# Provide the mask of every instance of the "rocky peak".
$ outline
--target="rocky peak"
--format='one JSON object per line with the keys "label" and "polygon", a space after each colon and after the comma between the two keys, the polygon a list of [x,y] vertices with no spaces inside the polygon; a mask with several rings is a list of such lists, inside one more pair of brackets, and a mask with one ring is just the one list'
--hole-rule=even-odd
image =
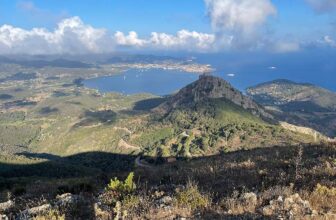
{"label": "rocky peak", "polygon": [[230,83],[221,78],[210,75],[200,75],[199,79],[183,88],[179,92],[172,96],[165,102],[159,106],[156,110],[163,112],[167,112],[174,108],[184,106],[190,104],[213,99],[224,99],[230,101],[235,104],[245,109],[250,111],[256,115],[262,116],[265,118],[272,118],[272,116],[265,112],[263,108],[256,103],[250,98],[244,95],[238,90],[233,87]]}

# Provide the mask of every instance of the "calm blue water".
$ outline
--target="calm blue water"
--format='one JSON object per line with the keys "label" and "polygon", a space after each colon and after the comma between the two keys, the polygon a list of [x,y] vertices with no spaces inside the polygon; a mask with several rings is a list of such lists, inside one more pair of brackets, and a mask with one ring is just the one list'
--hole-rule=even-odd
{"label": "calm blue water", "polygon": [[[309,83],[335,91],[336,91],[336,50],[330,50],[324,49],[319,50],[312,48],[314,49],[307,49],[301,52],[289,53],[284,54],[246,53],[206,54],[197,56],[197,62],[210,64],[216,68],[215,75],[219,76],[230,82],[235,87],[243,91],[248,87],[261,83],[277,79],[288,79],[296,82]],[[229,74],[235,74],[233,78],[227,75]],[[269,67],[275,67],[273,69]]]}
{"label": "calm blue water", "polygon": [[[195,56],[198,63],[210,64],[217,70],[214,75],[219,76],[230,82],[233,86],[244,92],[246,88],[264,82],[277,79],[288,79],[296,82],[311,83],[336,92],[336,50],[330,50],[324,49],[318,50],[313,48],[309,48],[301,52],[285,54],[259,53],[233,53],[211,54],[184,54],[179,57]],[[131,94],[147,92],[159,95],[163,95],[170,94],[190,83],[198,78],[197,74],[188,73],[176,71],[168,71],[156,69],[143,72],[136,70],[131,70],[121,75],[91,79],[84,82],[87,87],[97,89],[102,92],[109,92],[113,91],[127,94]]]}
{"label": "calm blue water", "polygon": [[100,77],[89,79],[84,81],[84,86],[90,88],[97,89],[101,92],[117,92],[125,94],[147,93],[151,93],[157,95],[167,95],[175,92],[186,85],[198,79],[198,75],[193,73],[189,73],[177,71],[157,69],[145,70],[140,70],[132,69],[120,74],[112,76]]}

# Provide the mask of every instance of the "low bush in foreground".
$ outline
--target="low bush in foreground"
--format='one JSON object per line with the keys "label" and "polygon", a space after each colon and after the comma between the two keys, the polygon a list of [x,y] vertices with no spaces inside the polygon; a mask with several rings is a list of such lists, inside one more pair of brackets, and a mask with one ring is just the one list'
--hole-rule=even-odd
{"label": "low bush in foreground", "polygon": [[317,185],[315,189],[309,197],[309,200],[312,206],[317,210],[323,212],[336,212],[336,188],[334,187],[329,187],[318,184]]}
{"label": "low bush in foreground", "polygon": [[198,186],[195,182],[189,181],[188,182],[186,186],[186,187],[180,190],[178,190],[175,196],[175,202],[178,207],[190,209],[191,211],[200,210],[204,209],[210,206],[211,202],[211,196],[200,192]]}
{"label": "low bush in foreground", "polygon": [[[44,182],[31,182],[21,194],[16,195],[12,193],[9,197],[0,202],[0,208],[13,205],[1,212],[9,216],[13,214],[18,215],[25,210],[44,205],[48,205],[54,209],[60,199],[54,193],[59,193],[63,203],[76,203],[76,205],[64,206],[57,209],[60,213],[70,217],[83,216],[82,210],[88,212],[87,216],[96,216],[84,219],[112,219],[116,218],[133,219],[176,219],[180,218],[205,219],[336,219],[336,167],[333,162],[336,157],[336,146],[320,146],[310,145],[299,148],[295,146],[267,148],[234,152],[210,157],[194,158],[148,167],[138,167],[134,173],[114,173],[104,179],[100,185],[90,179],[83,179],[84,182],[90,180],[96,190],[87,190],[87,187],[75,187],[79,190],[68,190],[69,187],[61,188],[67,190],[56,190],[60,184],[48,185]],[[54,192],[48,197],[42,198],[48,190]],[[107,184],[109,177],[119,175],[118,178],[114,178]],[[128,176],[121,180],[119,176]],[[140,180],[135,184],[135,177]],[[44,213],[49,220],[48,213]],[[57,188],[52,190],[52,186]],[[189,179],[194,181],[185,181]]]}

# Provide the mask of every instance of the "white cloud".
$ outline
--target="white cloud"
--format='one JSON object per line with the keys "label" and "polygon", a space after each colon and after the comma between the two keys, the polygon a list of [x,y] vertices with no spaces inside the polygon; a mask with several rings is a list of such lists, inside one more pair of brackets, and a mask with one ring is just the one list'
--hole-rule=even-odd
{"label": "white cloud", "polygon": [[[235,49],[240,49],[249,50],[258,49],[281,53],[294,52],[299,50],[305,44],[303,43],[285,41],[286,38],[277,38],[263,31],[268,18],[276,14],[276,9],[270,0],[204,0],[207,12],[213,29],[213,33],[202,33],[183,29],[173,34],[153,32],[147,37],[140,37],[134,30],[127,33],[118,31],[113,34],[104,28],[97,28],[85,23],[78,17],[73,17],[61,20],[54,30],[48,30],[44,28],[34,28],[29,30],[20,28],[5,24],[0,27],[0,54],[16,54],[20,53],[37,54],[53,54],[70,53],[74,54],[83,53],[99,53],[112,52],[118,49],[130,48],[143,50],[147,49],[152,50],[176,50],[206,52]],[[51,12],[43,10],[38,7],[31,1],[19,1],[16,7],[25,12],[28,12],[39,20]],[[336,9],[336,0],[306,0],[316,11],[325,12]],[[336,47],[336,42],[331,36],[326,36],[321,40],[313,42],[316,44]],[[50,14],[49,17],[54,17],[53,21],[60,16]]]}
{"label": "white cloud", "polygon": [[277,53],[284,53],[295,52],[300,50],[300,44],[296,42],[291,42],[277,41],[279,42],[275,42],[272,47],[272,51],[273,51]]}
{"label": "white cloud", "polygon": [[[113,34],[104,28],[97,28],[85,23],[78,17],[71,17],[60,21],[57,25],[54,30],[48,30],[44,28],[34,28],[29,30],[7,25],[0,26],[0,54],[63,54],[106,53],[121,49],[129,48],[143,50],[170,50],[181,51],[208,52],[233,49],[237,47],[237,42],[241,39],[239,35],[245,35],[237,32],[232,34],[218,33],[204,33],[186,30],[181,30],[174,34],[152,32],[148,37],[140,37],[134,30],[127,33],[118,31]],[[208,8],[212,4],[224,4],[220,11],[224,10],[226,4],[234,8],[232,14],[235,10],[244,11],[244,7],[251,6],[251,9],[245,8],[247,15],[250,10],[252,10],[250,16],[260,18],[253,18],[252,21],[245,21],[245,16],[237,14],[235,18],[230,18],[222,24],[232,30],[252,30],[261,25],[269,15],[273,13],[273,7],[267,0],[262,0],[255,4],[262,8],[269,4],[269,8],[268,12],[263,12],[263,16],[254,15],[256,10],[251,0],[237,0],[234,2],[226,0],[221,1],[217,0],[206,0]],[[253,46],[248,46],[247,49],[255,49],[270,50],[274,52],[293,52],[300,49],[300,44],[296,42],[287,42],[270,40],[270,38],[265,36],[261,36],[252,39]],[[335,41],[327,35],[322,42],[331,46],[335,46]],[[28,4],[21,6],[29,10],[35,6]],[[213,15],[215,20],[221,17],[221,13],[217,12]],[[221,25],[220,21],[212,21]],[[236,9],[241,6],[243,9]],[[220,10],[214,8],[212,10]]]}
{"label": "white cloud", "polygon": [[5,54],[23,53],[34,54],[47,54],[70,53],[80,53],[95,52],[108,51],[112,49],[109,38],[105,29],[97,29],[89,25],[84,24],[79,17],[71,17],[73,18],[64,19],[59,23],[54,31],[49,31],[42,28],[35,28],[28,30],[18,28],[8,25],[4,25],[0,27],[0,53]]}
{"label": "white cloud", "polygon": [[332,47],[336,47],[336,41],[331,37],[327,35],[328,36],[324,36],[322,43],[326,44],[327,45]]}
{"label": "white cloud", "polygon": [[306,43],[307,47],[319,48],[323,47],[321,48],[329,47],[336,48],[336,41],[333,37],[329,35],[326,35],[324,36],[320,39],[319,40],[311,41]]}
{"label": "white cloud", "polygon": [[270,67],[267,68],[271,70],[276,70],[278,68],[274,66],[270,66]]}
{"label": "white cloud", "polygon": [[138,34],[134,31],[129,32],[129,34],[127,35],[119,31],[117,31],[114,36],[115,40],[118,45],[125,46],[134,46],[139,47],[144,46],[147,42],[144,40],[138,38]]}
{"label": "white cloud", "polygon": [[234,73],[230,73],[226,75],[229,77],[235,77],[235,74]]}
{"label": "white cloud", "polygon": [[276,14],[276,9],[272,4],[270,0],[204,0],[207,8],[208,14],[210,18],[213,29],[217,32],[223,33],[240,34],[246,35],[250,34],[254,32],[261,26],[265,23],[268,17]]}
{"label": "white cloud", "polygon": [[190,50],[194,51],[211,50],[215,41],[215,36],[211,34],[201,33],[193,31],[182,30],[173,35],[164,33],[152,32],[150,37],[146,39],[142,39],[138,37],[137,33],[133,31],[126,35],[119,31],[115,33],[114,38],[117,45],[124,46],[133,46],[138,48],[161,49],[168,50],[166,49],[173,50]]}
{"label": "white cloud", "polygon": [[306,0],[313,8],[316,11],[320,13],[330,12],[336,10],[336,0]]}
{"label": "white cloud", "polygon": [[[277,15],[277,8],[273,5],[271,0],[204,0],[206,7],[208,16],[209,16],[213,30],[216,35],[216,47],[221,49],[225,48],[243,50],[265,50],[277,53],[284,53],[295,52],[301,49],[301,44],[296,41],[288,41],[287,38],[282,37],[277,37],[267,31],[267,21],[273,16]],[[321,0],[325,2],[329,0]]]}
{"label": "white cloud", "polygon": [[154,47],[162,49],[174,49],[195,50],[199,51],[208,50],[212,50],[215,42],[215,36],[212,34],[201,33],[193,31],[183,30],[179,31],[178,31],[176,35],[172,35],[163,33],[152,32],[150,40],[150,44]]}
{"label": "white cloud", "polygon": [[[65,19],[58,23],[57,27],[52,31],[42,28],[34,28],[30,30],[14,27],[10,25],[4,25],[0,26],[0,54],[17,54],[21,53],[28,54],[55,54],[68,53],[72,54],[85,53],[98,53],[111,52],[120,47],[131,47],[141,49],[146,49],[159,50],[157,49],[172,50],[205,51],[213,49],[216,37],[212,34],[201,33],[193,31],[183,30],[179,31],[174,35],[154,32],[147,38],[141,39],[135,31],[132,31],[127,34],[118,31],[113,35],[109,33],[106,29],[100,28],[96,28],[83,22],[79,17],[73,17]],[[29,5],[24,7],[30,7]]]}

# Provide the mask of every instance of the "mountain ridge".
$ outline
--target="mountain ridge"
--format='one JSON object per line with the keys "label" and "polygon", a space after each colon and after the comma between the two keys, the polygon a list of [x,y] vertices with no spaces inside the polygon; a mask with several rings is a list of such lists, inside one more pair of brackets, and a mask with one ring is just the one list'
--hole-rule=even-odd
{"label": "mountain ridge", "polygon": [[165,101],[152,109],[151,114],[152,119],[145,130],[141,130],[134,138],[131,138],[131,144],[141,146],[144,150],[145,155],[164,157],[174,156],[195,157],[216,154],[220,152],[224,152],[273,146],[281,146],[302,143],[312,140],[312,137],[298,132],[294,132],[283,128],[277,120],[261,106],[251,99],[233,87],[228,82],[221,78],[208,75],[202,75],[198,80],[186,86],[174,95],[167,97]]}
{"label": "mountain ridge", "polygon": [[199,79],[183,88],[180,91],[168,98],[168,100],[156,108],[155,107],[155,111],[160,112],[168,112],[174,108],[185,105],[189,103],[194,103],[211,99],[224,99],[230,101],[234,104],[241,107],[246,110],[250,111],[254,115],[262,117],[262,118],[270,121],[273,120],[273,116],[269,114],[264,110],[262,106],[253,101],[250,97],[246,96],[238,90],[233,87],[230,83],[221,78],[210,75],[200,75]]}
{"label": "mountain ridge", "polygon": [[293,124],[312,128],[330,137],[336,136],[336,119],[335,121],[336,113],[336,93],[321,87],[307,83],[298,83],[287,80],[276,80],[267,82],[250,87],[247,90],[247,95],[266,108],[271,114],[275,115],[278,120],[285,121]]}
{"label": "mountain ridge", "polygon": [[281,101],[281,103],[286,103],[294,101],[310,101],[315,103],[325,108],[331,108],[332,110],[336,110],[336,93],[321,87],[308,83],[299,83],[288,80],[280,79],[262,83],[248,88],[247,89],[247,94],[255,100],[264,105],[268,103],[267,98],[274,99],[278,102]]}
{"label": "mountain ridge", "polygon": [[260,83],[253,86],[248,87],[247,89],[251,88],[252,87],[259,87],[265,85],[267,85],[271,83],[282,84],[287,84],[300,85],[315,86],[315,85],[311,83],[299,82],[295,82],[295,81],[283,78],[281,78],[273,80]]}

